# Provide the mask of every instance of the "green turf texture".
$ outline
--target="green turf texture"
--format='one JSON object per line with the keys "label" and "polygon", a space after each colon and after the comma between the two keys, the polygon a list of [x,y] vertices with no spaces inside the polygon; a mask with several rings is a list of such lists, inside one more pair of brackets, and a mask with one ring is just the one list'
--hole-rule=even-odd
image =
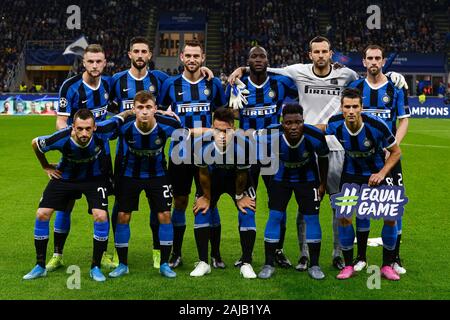
{"label": "green turf texture", "polygon": [[[228,300],[257,299],[265,300],[294,299],[450,299],[449,261],[450,227],[449,183],[450,179],[450,120],[411,119],[409,132],[402,146],[404,180],[409,201],[405,214],[403,240],[401,252],[407,274],[398,282],[381,281],[381,289],[368,290],[367,281],[370,275],[364,271],[348,281],[339,281],[335,279],[337,272],[331,265],[332,242],[331,215],[328,198],[322,203],[320,215],[323,237],[320,263],[327,277],[322,281],[311,280],[307,273],[277,268],[275,276],[270,280],[243,279],[232,263],[240,257],[240,246],[237,225],[237,212],[229,196],[223,196],[219,204],[222,223],[222,236],[221,253],[228,267],[224,270],[212,270],[211,274],[201,278],[190,278],[197,256],[193,232],[193,215],[191,209],[187,210],[187,227],[183,247],[183,266],[176,269],[177,279],[164,278],[152,267],[151,236],[149,225],[149,209],[143,193],[139,212],[134,212],[131,223],[131,238],[129,248],[129,262],[130,274],[118,279],[109,279],[104,283],[96,283],[89,278],[93,228],[92,217],[86,213],[87,208],[85,198],[78,201],[73,213],[71,231],[66,244],[64,255],[66,268],[50,273],[47,277],[31,281],[23,281],[22,276],[31,270],[35,263],[33,236],[35,213],[39,200],[48,180],[33,153],[31,146],[31,138],[52,133],[55,127],[55,119],[51,117],[5,117],[0,117],[0,179],[1,183],[0,202],[0,299],[161,299],[165,300],[194,299],[224,299]],[[266,191],[262,180],[258,191],[257,230],[253,267],[258,274],[264,262],[263,235],[268,212]],[[296,205],[293,197],[289,205],[285,251],[295,265],[299,256],[295,225]],[[78,265],[81,269],[81,290],[68,290],[66,283],[69,276],[65,271],[68,265]],[[368,247],[368,265],[381,265],[381,247],[374,248]],[[382,222],[372,222],[371,237],[380,237]],[[51,234],[47,254],[47,262],[53,251],[53,217],[50,227]],[[48,158],[55,162],[59,159],[58,153],[50,153]],[[112,233],[108,252],[112,253]],[[110,196],[110,209],[114,200]],[[188,208],[193,208],[191,199]]]}

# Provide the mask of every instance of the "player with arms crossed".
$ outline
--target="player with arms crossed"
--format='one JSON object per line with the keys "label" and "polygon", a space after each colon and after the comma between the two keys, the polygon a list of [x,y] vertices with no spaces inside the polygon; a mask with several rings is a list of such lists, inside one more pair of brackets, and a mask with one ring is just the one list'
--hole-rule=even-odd
{"label": "player with arms crossed", "polygon": [[[158,102],[159,107],[164,110],[169,109],[178,116],[183,127],[190,128],[199,127],[210,128],[212,124],[212,114],[216,108],[226,105],[225,95],[219,78],[208,80],[203,76],[200,67],[206,59],[200,41],[187,41],[180,55],[180,59],[184,66],[183,74],[168,78],[164,83]],[[198,168],[193,163],[192,155],[184,153],[177,155],[179,161],[174,162],[172,151],[174,145],[171,141],[170,153],[172,154],[169,164],[169,173],[173,187],[174,201],[174,208],[172,214],[172,218],[174,229],[173,253],[170,259],[170,267],[175,268],[182,264],[181,253],[183,239],[186,227],[186,211],[193,178],[196,184],[197,190],[199,190],[198,179]],[[215,220],[211,229],[211,253],[214,268],[224,268],[225,266],[221,258],[219,249],[221,233],[221,227],[217,209],[213,214]]]}
{"label": "player with arms crossed", "polygon": [[[363,63],[367,70],[366,78],[360,79],[353,82],[348,86],[359,89],[362,95],[363,112],[372,114],[382,119],[386,123],[396,139],[399,147],[407,132],[410,114],[406,89],[397,89],[381,71],[386,61],[383,48],[377,45],[370,45],[364,49],[363,58]],[[370,219],[356,220],[356,232],[358,247],[358,252],[354,267],[355,271],[360,271],[367,265],[366,256],[367,241],[370,228]],[[398,231],[393,268],[397,273],[402,274],[406,273],[406,269],[402,266],[399,252],[402,230],[402,219],[397,221]],[[391,177],[386,178],[387,185],[392,185],[403,186],[403,179],[401,161],[399,160],[391,171]],[[363,223],[359,227],[358,222]]]}

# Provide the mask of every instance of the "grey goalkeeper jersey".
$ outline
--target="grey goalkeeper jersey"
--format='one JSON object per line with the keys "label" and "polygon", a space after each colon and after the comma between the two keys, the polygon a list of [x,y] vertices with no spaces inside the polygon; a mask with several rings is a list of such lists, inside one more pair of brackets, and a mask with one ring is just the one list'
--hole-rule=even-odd
{"label": "grey goalkeeper jersey", "polygon": [[[300,105],[304,108],[304,115],[305,123],[313,125],[320,124],[327,124],[330,117],[340,112],[340,95],[342,90],[353,81],[359,78],[358,74],[354,71],[346,67],[335,69],[332,68],[331,72],[325,77],[320,77],[314,74],[313,69],[313,64],[295,64],[282,68],[268,68],[268,71],[289,77],[294,80],[298,88],[299,100]],[[333,137],[327,137],[328,144],[331,150],[343,150],[338,141]]]}

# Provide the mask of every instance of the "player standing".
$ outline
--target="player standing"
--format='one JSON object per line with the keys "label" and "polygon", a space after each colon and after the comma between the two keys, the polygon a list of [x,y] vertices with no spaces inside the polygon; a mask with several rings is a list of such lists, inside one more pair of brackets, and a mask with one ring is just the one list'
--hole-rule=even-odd
{"label": "player standing", "polygon": [[[363,63],[367,70],[366,77],[353,82],[348,86],[359,89],[362,95],[363,112],[372,114],[384,120],[395,137],[399,146],[407,133],[410,114],[408,103],[407,93],[405,89],[397,89],[381,71],[386,61],[383,48],[377,45],[370,45],[363,51]],[[357,218],[356,223],[356,234],[358,246],[358,252],[354,267],[355,271],[360,271],[367,265],[366,256],[367,240],[369,235],[370,225],[370,220],[366,219],[361,220]],[[402,230],[402,221],[401,219],[396,221],[398,230],[395,257],[393,267],[396,272],[400,274],[406,273],[406,269],[402,266],[399,252]],[[403,179],[401,161],[399,160],[391,171],[391,177],[385,178],[389,185],[403,186]],[[358,222],[364,224],[358,226]]]}
{"label": "player standing", "polygon": [[[165,81],[157,104],[163,109],[170,108],[179,118],[183,127],[190,128],[199,127],[210,128],[212,124],[212,114],[215,109],[226,104],[225,95],[219,78],[208,80],[203,76],[200,67],[206,59],[200,41],[187,41],[180,55],[180,59],[185,67],[181,75],[170,77]],[[170,259],[170,265],[173,269],[182,264],[181,253],[183,239],[186,227],[186,210],[188,203],[188,197],[191,191],[192,182],[194,178],[198,191],[198,168],[193,163],[192,155],[184,154],[178,156],[178,161],[174,164],[173,145],[171,141],[169,169],[174,195],[174,208],[172,214],[172,220],[174,228],[173,254]],[[219,249],[220,245],[221,227],[217,210],[212,214],[215,218],[211,232],[211,253],[214,267],[224,268],[225,266],[221,258]],[[191,157],[188,163],[180,163],[183,158]]]}
{"label": "player standing", "polygon": [[[63,83],[60,89],[56,125],[57,130],[65,128],[73,123],[75,113],[79,110],[85,108],[89,109],[94,115],[96,121],[101,121],[106,119],[107,110],[110,88],[110,77],[103,75],[103,71],[106,65],[105,53],[102,47],[97,44],[91,44],[85,49],[83,57],[83,65],[85,69],[83,73],[68,79]],[[80,198],[82,194],[78,193],[73,195],[73,200],[69,201],[66,208],[56,211],[56,215],[54,225],[54,253],[46,267],[47,271],[51,272],[64,265],[63,258],[63,249],[70,230],[71,220],[71,212],[73,208],[75,200]],[[111,261],[105,256],[102,261],[102,265],[108,265]]]}

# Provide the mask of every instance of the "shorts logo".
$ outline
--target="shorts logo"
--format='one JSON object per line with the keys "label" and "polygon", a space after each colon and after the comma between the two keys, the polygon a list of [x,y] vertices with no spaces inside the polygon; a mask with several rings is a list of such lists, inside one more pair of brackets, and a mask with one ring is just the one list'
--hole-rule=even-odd
{"label": "shorts logo", "polygon": [[149,91],[153,93],[154,91],[155,93],[155,88],[152,84],[151,86],[150,84]]}
{"label": "shorts logo", "polygon": [[207,96],[209,96],[211,92],[209,92],[211,91],[207,88],[204,89],[204,94]]}
{"label": "shorts logo", "polygon": [[385,103],[389,103],[391,99],[390,98],[388,95],[384,95],[382,99],[383,102]]}
{"label": "shorts logo", "polygon": [[271,89],[268,93],[268,96],[271,98],[275,98],[276,95],[274,91],[272,90]]}
{"label": "shorts logo", "polygon": [[366,138],[363,143],[364,146],[368,148],[370,148],[372,146],[372,142],[368,139]]}
{"label": "shorts logo", "polygon": [[62,97],[61,97],[59,101],[60,107],[61,109],[65,109],[67,106],[68,102],[66,98]]}

